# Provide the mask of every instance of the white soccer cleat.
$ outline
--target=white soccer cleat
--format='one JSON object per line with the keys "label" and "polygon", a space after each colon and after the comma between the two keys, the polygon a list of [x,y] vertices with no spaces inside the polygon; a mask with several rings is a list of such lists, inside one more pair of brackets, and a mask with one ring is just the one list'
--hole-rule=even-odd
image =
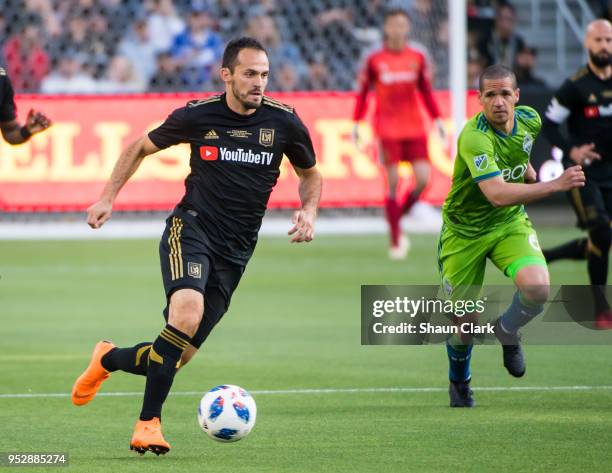
{"label": "white soccer cleat", "polygon": [[405,259],[409,251],[411,246],[410,239],[405,235],[401,235],[397,246],[392,246],[389,250],[389,258],[392,260],[401,260]]}

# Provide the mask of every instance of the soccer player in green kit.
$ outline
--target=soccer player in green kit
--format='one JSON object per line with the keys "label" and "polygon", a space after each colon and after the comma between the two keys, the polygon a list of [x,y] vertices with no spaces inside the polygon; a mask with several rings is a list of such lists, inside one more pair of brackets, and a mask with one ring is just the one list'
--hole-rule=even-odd
{"label": "soccer player in green kit", "polygon": [[[584,185],[585,177],[580,166],[569,167],[559,178],[549,182],[536,182],[536,174],[529,162],[532,145],[540,130],[541,120],[537,112],[529,107],[516,105],[520,97],[514,73],[503,65],[493,65],[484,70],[479,79],[479,100],[483,110],[468,121],[458,139],[458,150],[453,173],[452,186],[443,207],[443,225],[438,242],[438,262],[442,285],[445,295],[453,300],[473,298],[483,282],[487,257],[508,277],[514,281],[517,291],[509,308],[494,323],[495,335],[502,344],[504,365],[512,376],[521,377],[525,372],[525,363],[518,330],[541,312],[549,294],[549,273],[534,230],[522,205],[550,195]],[[470,385],[471,336],[462,334],[452,336],[446,342],[449,361],[449,391],[451,407],[473,407],[475,403]],[[474,321],[465,315],[460,322]]]}

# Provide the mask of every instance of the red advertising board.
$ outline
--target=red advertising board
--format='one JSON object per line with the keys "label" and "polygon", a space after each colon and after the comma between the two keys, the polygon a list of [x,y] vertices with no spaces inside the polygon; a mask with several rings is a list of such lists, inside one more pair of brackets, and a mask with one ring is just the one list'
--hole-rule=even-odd
{"label": "red advertising board", "polygon": [[[189,100],[203,97],[189,94],[162,95],[64,97],[58,96],[28,96],[16,97],[21,121],[29,108],[33,107],[44,111],[55,123],[50,129],[32,138],[27,144],[12,146],[0,140],[0,211],[66,211],[83,210],[96,200],[122,149],[133,140],[159,124],[174,109],[183,105]],[[295,107],[311,133],[320,169],[325,179],[322,206],[331,207],[364,206],[380,206],[383,199],[383,182],[378,162],[376,141],[368,122],[362,128],[362,146],[357,150],[351,139],[354,96],[351,92],[271,94],[276,98]],[[187,144],[169,148],[147,158],[119,195],[115,208],[121,210],[163,210],[172,208],[184,193],[183,181],[189,171],[189,149]],[[431,180],[424,197],[431,203],[440,204],[449,190],[452,161],[433,129],[429,137],[429,151],[433,171]],[[297,179],[286,158],[281,168],[281,176],[270,200],[270,207],[294,207],[299,204]],[[449,92],[436,92],[443,115],[449,115]],[[399,170],[404,178],[404,193],[412,184],[410,165],[406,164]],[[468,111],[474,114],[477,105],[474,94],[468,96]]]}

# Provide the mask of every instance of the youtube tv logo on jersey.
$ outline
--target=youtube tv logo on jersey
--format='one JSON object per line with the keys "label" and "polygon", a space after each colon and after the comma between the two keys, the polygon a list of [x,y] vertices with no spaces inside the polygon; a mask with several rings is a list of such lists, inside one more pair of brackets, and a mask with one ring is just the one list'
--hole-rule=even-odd
{"label": "youtube tv logo on jersey", "polygon": [[200,149],[200,156],[202,160],[207,161],[214,161],[218,159],[218,148],[213,146],[201,146]]}

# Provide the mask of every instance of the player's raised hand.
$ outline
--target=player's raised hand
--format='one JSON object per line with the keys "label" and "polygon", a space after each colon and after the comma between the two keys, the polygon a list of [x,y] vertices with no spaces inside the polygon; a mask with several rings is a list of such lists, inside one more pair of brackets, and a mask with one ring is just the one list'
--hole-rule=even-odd
{"label": "player's raised hand", "polygon": [[111,217],[112,211],[112,202],[104,199],[98,201],[91,206],[87,210],[87,222],[90,227],[94,229],[98,229]]}
{"label": "player's raised hand", "polygon": [[581,187],[585,186],[585,176],[581,166],[577,165],[566,169],[560,177],[556,179],[560,191],[566,191],[574,188]]}
{"label": "player's raised hand", "polygon": [[314,237],[314,221],[316,216],[314,212],[305,209],[301,209],[294,212],[292,219],[293,227],[288,231],[288,235],[293,235],[290,241],[291,243],[310,242]]}
{"label": "player's raised hand", "polygon": [[588,143],[582,145],[571,148],[569,155],[570,159],[579,165],[586,166],[590,165],[592,161],[601,159],[601,155],[595,151],[595,143]]}
{"label": "player's raised hand", "polygon": [[28,114],[26,120],[25,126],[31,134],[35,134],[40,132],[50,127],[52,123],[50,119],[45,115],[41,112],[34,109],[31,109]]}

